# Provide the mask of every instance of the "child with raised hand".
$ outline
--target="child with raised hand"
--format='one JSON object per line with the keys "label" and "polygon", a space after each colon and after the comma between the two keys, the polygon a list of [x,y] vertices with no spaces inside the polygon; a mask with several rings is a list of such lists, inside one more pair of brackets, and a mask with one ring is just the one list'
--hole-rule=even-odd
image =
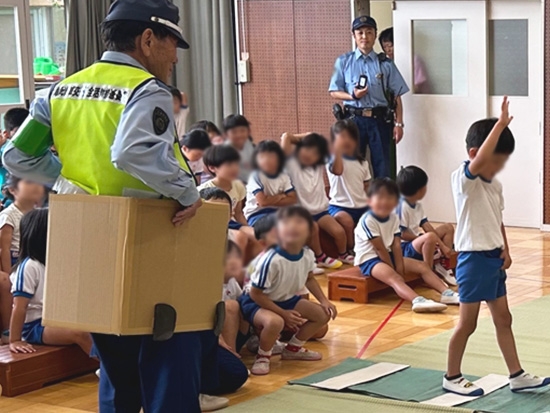
{"label": "child with raised hand", "polygon": [[459,253],[456,274],[460,295],[460,318],[449,344],[447,372],[443,380],[443,388],[447,391],[463,395],[483,395],[483,390],[463,377],[461,371],[461,364],[469,337],[475,331],[481,302],[486,301],[495,325],[497,341],[510,374],[510,389],[514,392],[550,385],[550,378],[531,375],[522,369],[518,356],[512,329],[512,317],[510,313],[506,292],[506,271],[512,264],[502,214],[504,207],[502,185],[495,177],[504,167],[515,147],[514,137],[508,126],[513,118],[509,113],[509,103],[506,96],[503,101],[499,119],[486,119],[474,123],[467,132],[466,143],[469,160],[463,163],[452,175],[452,186],[457,218],[457,228],[455,238],[455,245]]}
{"label": "child with raised hand", "polygon": [[360,153],[359,146],[359,132],[353,120],[342,120],[335,123],[331,129],[331,138],[333,146],[333,155],[326,167],[330,186],[330,193],[329,212],[345,230],[347,242],[348,253],[352,255],[354,243],[354,230],[362,215],[368,209],[367,190],[371,176],[369,164]]}
{"label": "child with raised hand", "polygon": [[407,166],[399,171],[396,181],[402,196],[396,211],[400,220],[403,256],[423,261],[438,274],[450,285],[456,285],[456,281],[451,270],[443,267],[441,263],[434,264],[434,257],[438,249],[445,257],[449,257],[454,253],[453,248],[454,228],[452,224],[447,223],[434,228],[428,220],[421,201],[425,196],[427,192],[428,176],[425,171],[416,166]]}
{"label": "child with raised hand", "polygon": [[311,213],[317,227],[328,233],[334,240],[339,252],[338,260],[327,256],[321,249],[318,229],[312,236],[311,247],[316,255],[317,263],[328,268],[339,268],[342,262],[349,264],[353,264],[354,257],[347,252],[347,242],[345,229],[328,213],[329,205],[328,198],[325,191],[325,165],[329,155],[328,143],[324,137],[315,133],[300,134],[296,135],[284,133],[281,138],[281,145],[287,156],[286,170],[295,186],[299,203]]}
{"label": "child with raised hand", "polygon": [[195,176],[196,180],[199,184],[206,182],[211,178],[204,167],[203,158],[204,151],[212,145],[209,137],[206,131],[202,129],[192,129],[181,138],[180,143],[181,149],[184,156],[188,162],[190,168]]}
{"label": "child with raised hand", "polygon": [[239,153],[241,158],[240,165],[240,171],[239,178],[246,184],[253,169],[254,147],[250,134],[250,124],[244,116],[238,114],[234,114],[226,117],[223,122],[224,135],[226,140],[226,144],[235,148]]}
{"label": "child with raised hand", "polygon": [[[399,200],[399,195],[397,184],[389,178],[380,178],[373,180],[369,188],[369,211],[362,216],[355,232],[356,265],[360,268],[363,275],[371,276],[393,288],[399,297],[412,303],[413,312],[423,313],[428,312],[441,312],[446,310],[448,304],[458,304],[458,296],[444,284],[424,262],[408,258],[403,258],[402,253],[399,226],[399,218],[393,212]],[[435,302],[419,295],[406,284],[403,278],[404,273],[420,275],[426,284],[441,294],[441,303]]]}
{"label": "child with raised hand", "polygon": [[27,213],[21,220],[21,246],[19,259],[11,275],[13,299],[13,310],[11,315],[9,345],[11,351],[15,353],[31,353],[36,351],[32,345],[79,345],[86,354],[90,354],[92,346],[92,339],[90,334],[61,328],[43,327],[41,323],[43,306],[47,239],[48,209],[36,209]]}
{"label": "child with raised hand", "polygon": [[[315,267],[315,259],[312,252],[305,247],[313,225],[313,221],[308,211],[298,205],[280,209],[277,214],[277,227],[279,244],[264,254],[252,276],[252,286],[249,295],[243,295],[239,300],[244,318],[253,324],[260,331],[260,344],[257,356],[251,372],[256,375],[269,374],[272,349],[285,325],[296,332],[282,352],[282,360],[300,360],[313,361],[322,359],[321,353],[306,350],[303,345],[337,315],[336,307],[327,299],[314,277],[312,272]],[[306,300],[295,293],[305,287],[310,291],[320,304]]]}
{"label": "child with raised hand", "polygon": [[244,214],[249,225],[253,226],[258,219],[266,215],[276,212],[278,208],[285,206],[293,205],[297,203],[297,198],[295,189],[288,174],[284,172],[285,162],[285,155],[279,144],[272,140],[267,140],[259,143],[254,152],[253,164],[254,170],[250,176],[247,186],[246,204],[244,210]]}

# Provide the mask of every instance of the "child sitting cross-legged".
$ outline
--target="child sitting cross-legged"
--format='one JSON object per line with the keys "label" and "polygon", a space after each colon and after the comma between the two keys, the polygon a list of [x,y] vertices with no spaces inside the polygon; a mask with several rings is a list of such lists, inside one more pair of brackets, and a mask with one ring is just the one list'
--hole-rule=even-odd
{"label": "child sitting cross-legged", "polygon": [[403,256],[423,261],[438,274],[450,285],[456,285],[456,281],[451,270],[444,268],[441,263],[434,264],[434,257],[438,249],[446,258],[453,254],[454,228],[452,224],[444,224],[434,228],[430,223],[424,211],[421,201],[425,196],[427,192],[428,177],[425,171],[415,166],[408,166],[401,169],[397,177],[397,183],[402,196],[396,211],[400,220]]}
{"label": "child sitting cross-legged", "polygon": [[[315,267],[315,258],[313,253],[305,247],[314,223],[307,210],[297,205],[280,209],[277,214],[277,228],[279,244],[263,255],[251,279],[252,283],[250,293],[242,296],[239,300],[243,316],[260,331],[260,347],[251,372],[256,375],[269,374],[272,349],[285,325],[296,332],[282,352],[282,360],[321,360],[322,354],[306,350],[303,344],[321,329],[337,314],[335,306],[327,299],[314,277],[312,272]],[[295,294],[306,286],[320,304],[314,303]]]}
{"label": "child sitting cross-legged", "polygon": [[[388,178],[374,179],[369,188],[369,202],[370,210],[362,216],[355,231],[356,265],[360,268],[363,275],[372,277],[392,287],[401,298],[412,303],[412,310],[419,313],[430,312],[441,312],[447,309],[447,304],[458,304],[458,295],[447,287],[425,262],[402,257],[401,242],[399,227],[399,218],[393,212],[399,200],[399,191],[396,183]],[[441,294],[441,304],[418,295],[404,281],[403,276],[406,273],[418,274],[432,288]]]}
{"label": "child sitting cross-legged", "polygon": [[36,351],[33,345],[67,345],[78,344],[86,354],[90,354],[92,346],[92,339],[90,334],[61,328],[45,327],[41,326],[44,293],[48,214],[48,209],[35,209],[24,216],[21,221],[21,245],[19,259],[13,270],[11,276],[13,299],[13,309],[11,317],[9,343],[10,350],[15,353],[31,353]]}

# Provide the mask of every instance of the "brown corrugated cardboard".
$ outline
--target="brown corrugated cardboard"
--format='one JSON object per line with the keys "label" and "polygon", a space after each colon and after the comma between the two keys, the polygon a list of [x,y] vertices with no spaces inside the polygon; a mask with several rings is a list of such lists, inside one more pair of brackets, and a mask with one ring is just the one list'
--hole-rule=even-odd
{"label": "brown corrugated cardboard", "polygon": [[80,195],[57,195],[50,198],[48,246],[43,324],[47,326],[68,328],[91,332],[125,335],[152,334],[154,304],[163,303],[173,306],[177,312],[176,331],[193,331],[213,328],[215,307],[221,298],[229,206],[217,203],[205,203],[194,218],[179,227],[172,226],[171,219],[179,207],[175,201]]}

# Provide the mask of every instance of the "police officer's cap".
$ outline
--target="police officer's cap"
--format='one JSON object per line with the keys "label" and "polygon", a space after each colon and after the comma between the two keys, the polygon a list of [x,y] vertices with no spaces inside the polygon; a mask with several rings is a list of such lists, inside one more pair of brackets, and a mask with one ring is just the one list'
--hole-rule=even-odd
{"label": "police officer's cap", "polygon": [[360,16],[355,19],[354,20],[352,24],[352,31],[358,30],[359,29],[363,27],[371,27],[377,30],[377,24],[375,20],[372,17],[368,16]]}
{"label": "police officer's cap", "polygon": [[189,48],[189,44],[184,39],[182,35],[182,29],[178,26],[179,18],[179,8],[173,4],[168,0],[116,0],[111,6],[109,12],[104,21],[130,20],[150,23],[153,22],[164,26],[178,39],[178,47],[185,49]]}

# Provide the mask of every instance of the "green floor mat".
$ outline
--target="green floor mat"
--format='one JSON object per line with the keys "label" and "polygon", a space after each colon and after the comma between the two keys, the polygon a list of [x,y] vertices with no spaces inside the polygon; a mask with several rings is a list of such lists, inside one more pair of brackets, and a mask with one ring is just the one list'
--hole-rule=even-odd
{"label": "green floor mat", "polygon": [[[438,335],[379,355],[369,360],[348,359],[339,365],[307,378],[294,381],[291,383],[310,384],[371,365],[373,361],[383,361],[401,364],[410,364],[411,368],[370,383],[353,386],[349,390],[367,395],[374,395],[402,400],[427,400],[442,393],[440,386],[443,372],[446,362],[447,346],[452,330]],[[512,309],[514,317],[514,330],[524,370],[541,375],[550,376],[550,361],[547,356],[550,339],[550,330],[544,324],[550,317],[550,297],[544,297]],[[491,373],[508,374],[498,348],[491,319],[481,319],[477,330],[469,342],[462,371],[479,376]],[[519,394],[514,394],[507,387],[462,406],[474,410],[501,413],[540,413],[550,411],[550,388]]]}
{"label": "green floor mat", "polygon": [[228,408],[223,412],[234,413],[249,413],[253,412],[270,413],[279,413],[283,412],[294,413],[332,413],[336,412],[355,413],[363,413],[367,412],[376,413],[473,413],[473,410],[458,408],[450,408],[421,405],[417,403],[411,403],[375,398],[347,393],[332,392],[300,386],[286,386],[275,392]]}

